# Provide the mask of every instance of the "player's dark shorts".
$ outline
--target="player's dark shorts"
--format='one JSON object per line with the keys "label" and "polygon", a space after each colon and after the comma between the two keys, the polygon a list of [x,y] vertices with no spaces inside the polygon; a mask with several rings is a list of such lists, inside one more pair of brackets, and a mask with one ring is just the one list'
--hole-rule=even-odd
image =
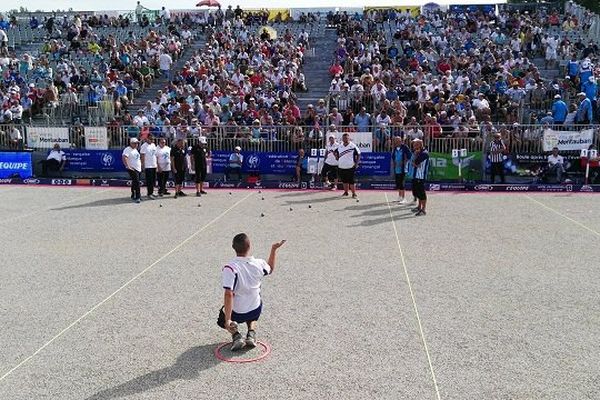
{"label": "player's dark shorts", "polygon": [[196,183],[205,182],[207,174],[206,165],[195,165],[195,181]]}
{"label": "player's dark shorts", "polygon": [[339,167],[325,163],[324,164],[321,172],[321,176],[331,181],[337,179],[338,169],[338,168]]}
{"label": "player's dark shorts", "polygon": [[396,173],[395,176],[395,185],[397,190],[404,190],[405,173]]}
{"label": "player's dark shorts", "polygon": [[[262,311],[262,301],[258,308],[247,313],[239,314],[233,311],[231,317],[233,322],[241,323],[254,321],[258,321]],[[224,329],[225,321],[224,307],[222,307],[219,313],[219,316],[217,321],[217,325]]]}
{"label": "player's dark shorts", "polygon": [[355,168],[346,169],[340,168],[338,168],[338,172],[339,178],[343,184],[354,184],[355,182]]}
{"label": "player's dark shorts", "polygon": [[174,176],[175,184],[178,185],[182,185],[184,181],[185,175],[185,171],[183,170],[179,170],[179,168],[175,174],[174,172]]}
{"label": "player's dark shorts", "polygon": [[412,184],[412,190],[413,196],[420,200],[426,200],[427,198],[425,188],[425,181],[421,179],[413,179]]}

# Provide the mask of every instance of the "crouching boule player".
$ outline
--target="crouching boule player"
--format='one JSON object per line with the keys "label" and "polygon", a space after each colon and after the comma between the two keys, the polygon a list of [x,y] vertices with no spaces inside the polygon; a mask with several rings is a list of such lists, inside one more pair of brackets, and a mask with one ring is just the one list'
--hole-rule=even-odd
{"label": "crouching boule player", "polygon": [[[261,314],[262,302],[260,294],[261,284],[263,277],[273,273],[276,263],[276,251],[287,241],[283,240],[272,245],[268,261],[251,257],[251,243],[246,233],[240,233],[233,238],[232,246],[237,256],[222,268],[222,283],[224,290],[224,303],[217,322],[220,327],[227,330],[232,336],[232,351],[241,350],[244,346],[251,347],[256,347],[256,324]],[[238,329],[238,323],[247,323],[248,330],[245,341]]]}

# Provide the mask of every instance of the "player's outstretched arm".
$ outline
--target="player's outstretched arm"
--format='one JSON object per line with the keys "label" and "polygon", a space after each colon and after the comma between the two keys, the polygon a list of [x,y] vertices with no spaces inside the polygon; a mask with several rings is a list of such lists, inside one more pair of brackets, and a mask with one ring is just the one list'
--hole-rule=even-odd
{"label": "player's outstretched arm", "polygon": [[273,244],[271,248],[270,254],[268,259],[268,263],[271,269],[271,274],[274,271],[276,263],[276,253],[278,249],[286,243],[286,240],[280,240],[282,241]]}

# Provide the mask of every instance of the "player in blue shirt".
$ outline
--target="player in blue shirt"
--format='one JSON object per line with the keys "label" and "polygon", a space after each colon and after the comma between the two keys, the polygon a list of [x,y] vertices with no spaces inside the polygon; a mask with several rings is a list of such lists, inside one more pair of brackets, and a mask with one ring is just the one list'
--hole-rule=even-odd
{"label": "player in blue shirt", "polygon": [[423,142],[419,139],[415,139],[413,142],[413,154],[411,162],[413,167],[413,175],[412,186],[413,196],[418,199],[418,205],[410,211],[417,213],[414,216],[422,216],[426,215],[426,207],[427,199],[425,187],[425,182],[427,177],[429,166],[429,155],[427,151],[423,146]]}
{"label": "player in blue shirt", "polygon": [[408,146],[404,142],[402,137],[397,136],[393,138],[394,148],[392,152],[392,161],[394,169],[396,189],[398,190],[399,196],[398,203],[402,204],[405,203],[405,194],[404,181],[407,168],[412,156],[412,154]]}

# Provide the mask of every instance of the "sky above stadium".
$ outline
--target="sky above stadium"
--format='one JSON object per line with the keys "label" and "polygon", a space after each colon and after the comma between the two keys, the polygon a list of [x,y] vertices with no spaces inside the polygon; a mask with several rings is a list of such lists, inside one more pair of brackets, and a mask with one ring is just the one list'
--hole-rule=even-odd
{"label": "sky above stadium", "polygon": [[[430,2],[430,0],[425,1],[411,0],[346,0],[342,3],[338,0],[271,0],[267,2],[263,0],[232,1],[222,0],[221,4],[225,7],[230,4],[235,7],[238,3],[242,8],[259,8],[267,6],[271,8],[299,8],[322,7],[352,7],[398,5],[420,5]],[[37,0],[30,2],[22,0],[4,0],[1,5],[2,11],[17,9],[22,6],[34,11],[39,9],[48,11],[59,9],[63,10],[71,8],[82,11],[88,10],[92,11],[103,10],[134,10],[137,1],[107,0]],[[151,9],[159,9],[163,6],[173,9],[193,9],[199,0],[171,0],[167,1],[151,0],[142,0],[142,5]],[[503,3],[503,0],[458,0],[437,0],[438,4],[480,4]]]}

